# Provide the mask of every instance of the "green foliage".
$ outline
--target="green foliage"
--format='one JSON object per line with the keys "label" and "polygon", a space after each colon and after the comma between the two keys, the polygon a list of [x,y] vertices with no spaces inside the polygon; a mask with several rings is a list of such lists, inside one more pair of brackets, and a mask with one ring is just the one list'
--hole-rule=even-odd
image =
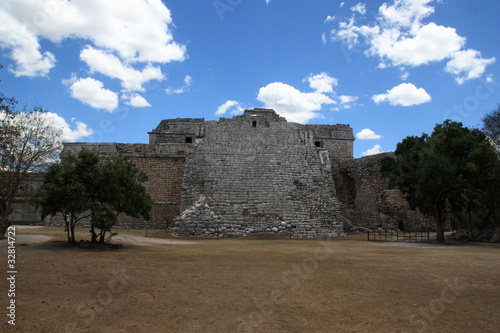
{"label": "green foliage", "polygon": [[387,157],[382,162],[382,173],[390,180],[390,184],[399,188],[406,197],[411,207],[435,218],[438,232],[438,240],[444,240],[444,228],[446,220],[449,216],[456,216],[465,212],[469,215],[473,214],[481,214],[491,224],[497,224],[495,213],[499,205],[500,167],[499,161],[492,146],[484,133],[479,130],[466,128],[460,123],[447,120],[442,124],[436,125],[431,136],[424,134],[420,137],[408,137],[398,144],[395,153],[395,158]]}
{"label": "green foliage", "polygon": [[[117,216],[120,212],[136,218],[142,217],[149,221],[152,201],[142,184],[147,180],[147,176],[131,162],[123,159],[101,163],[97,155],[84,149],[76,156],[70,155],[65,157],[61,163],[52,166],[47,173],[43,184],[38,190],[34,200],[37,205],[42,207],[43,215],[54,214],[60,212],[70,216],[71,235],[67,235],[70,242],[75,242],[74,229],[76,222],[89,216],[91,217],[91,234],[93,242],[97,241],[98,236],[100,242],[104,242],[106,232],[110,231],[116,222]],[[100,229],[99,235],[95,232],[95,228]]]}
{"label": "green foliage", "polygon": [[111,203],[117,212],[122,213],[137,218],[142,216],[146,220],[150,220],[150,210],[152,205],[152,201],[142,184],[147,180],[147,175],[139,169],[130,161],[124,159],[120,159],[112,163],[106,163],[101,166],[100,175],[101,178],[100,183],[102,185],[99,192],[99,197],[101,201]]}
{"label": "green foliage", "polygon": [[93,206],[92,213],[92,220],[93,224],[96,228],[100,229],[99,238],[101,243],[105,242],[104,241],[106,232],[110,231],[114,225],[116,221],[116,216],[117,214],[114,207],[108,203],[104,203],[98,202]]}

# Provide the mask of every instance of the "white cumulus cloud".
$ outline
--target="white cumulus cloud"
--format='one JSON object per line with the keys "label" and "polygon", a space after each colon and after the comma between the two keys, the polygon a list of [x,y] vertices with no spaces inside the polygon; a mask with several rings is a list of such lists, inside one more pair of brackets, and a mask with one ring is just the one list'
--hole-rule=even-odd
{"label": "white cumulus cloud", "polygon": [[217,108],[215,114],[220,116],[225,114],[229,112],[231,115],[235,115],[240,114],[244,111],[239,102],[232,100],[227,100],[227,101]]}
{"label": "white cumulus cloud", "polygon": [[174,88],[170,87],[165,90],[168,96],[169,95],[181,94],[187,92],[192,83],[192,77],[188,75],[187,74],[184,78],[184,85],[178,88]]}
{"label": "white cumulus cloud", "polygon": [[335,21],[336,17],[331,15],[328,15],[324,22],[325,23],[327,23]]}
{"label": "white cumulus cloud", "polygon": [[42,51],[37,38],[28,27],[24,25],[21,21],[9,14],[4,8],[0,8],[0,49],[6,49],[10,51],[9,57],[16,63],[16,67],[11,70],[15,76],[46,76],[56,63],[55,56],[50,52],[46,51]]}
{"label": "white cumulus cloud", "polygon": [[310,76],[304,79],[303,82],[307,81],[312,89],[319,93],[333,93],[334,87],[338,85],[338,81],[336,78],[330,77],[327,73],[323,72],[316,75],[310,74]]}
{"label": "white cumulus cloud", "polygon": [[355,102],[359,99],[358,98],[357,96],[344,95],[340,95],[339,98],[341,104],[347,104]]}
{"label": "white cumulus cloud", "polygon": [[357,132],[356,137],[360,140],[374,140],[382,138],[382,136],[377,134],[372,130],[367,128],[362,130],[358,133]]}
{"label": "white cumulus cloud", "polygon": [[275,82],[259,89],[257,99],[265,104],[265,107],[271,108],[291,122],[306,123],[312,119],[320,117],[320,113],[315,112],[320,110],[324,105],[337,103],[327,95],[319,92],[305,93],[287,84],[279,82]]}
{"label": "white cumulus cloud", "polygon": [[115,78],[121,80],[123,89],[129,91],[144,91],[143,85],[152,80],[162,81],[164,77],[160,68],[152,66],[149,64],[145,66],[142,70],[135,70],[132,66],[121,61],[118,57],[103,50],[96,49],[90,46],[88,46],[80,52],[81,60],[85,62],[90,68],[91,72],[98,72],[111,78]]}
{"label": "white cumulus cloud", "polygon": [[5,110],[0,110],[0,120],[4,121],[7,120],[12,123],[20,123],[24,124],[25,129],[29,131],[29,126],[33,126],[38,125],[52,132],[53,132],[56,143],[67,141],[65,142],[73,142],[89,136],[93,134],[93,130],[84,123],[73,118],[71,121],[73,125],[68,124],[64,118],[53,112],[41,112],[37,111],[29,113],[21,112],[17,114],[17,116],[12,118],[6,115]]}
{"label": "white cumulus cloud", "polygon": [[149,107],[151,106],[149,102],[142,96],[136,93],[132,94],[126,94],[122,95],[122,99],[125,100],[125,104],[129,105],[133,107]]}
{"label": "white cumulus cloud", "polygon": [[390,105],[411,106],[429,102],[431,101],[431,96],[422,88],[417,88],[414,84],[410,83],[403,83],[387,91],[387,93],[383,94],[374,95],[372,98],[374,102],[378,104],[386,101],[390,103]]}
{"label": "white cumulus cloud", "polygon": [[[378,57],[380,61],[379,68],[384,68],[392,66],[415,67],[441,61],[448,60],[445,70],[453,75],[456,81],[460,84],[468,80],[482,76],[488,66],[494,62],[495,58],[482,58],[480,51],[471,49],[465,50],[466,38],[459,35],[455,28],[443,26],[433,22],[423,22],[436,11],[432,4],[435,0],[393,0],[392,2],[382,4],[379,8],[377,19],[374,24],[368,25],[358,24],[354,14],[358,13],[364,15],[367,9],[359,4],[350,9],[355,13],[347,19],[339,19],[338,29],[330,31],[330,39],[334,41],[340,41],[350,49],[356,47],[362,42],[366,43],[365,54],[369,56]],[[410,74],[405,70],[402,75],[405,80]]]}
{"label": "white cumulus cloud", "polygon": [[40,115],[45,117],[54,129],[61,131],[62,135],[62,140],[69,142],[74,142],[89,136],[93,134],[93,130],[84,123],[76,120],[77,119],[71,119],[74,124],[75,128],[72,129],[72,126],[65,121],[65,119],[55,113],[49,112],[45,112]]}
{"label": "white cumulus cloud", "polygon": [[[3,0],[0,9],[0,49],[12,59],[14,64],[10,70],[17,76],[47,76],[57,64],[56,56],[44,48],[47,41],[60,45],[64,41],[70,39],[82,41],[84,46],[80,51],[80,59],[89,66],[91,74],[100,73],[112,79],[121,80],[123,91],[144,91],[144,84],[152,80],[163,80],[164,76],[159,66],[174,61],[183,61],[187,58],[186,47],[174,40],[172,32],[173,23],[170,11],[161,0],[129,0],[115,1],[85,0],[65,1]],[[109,100],[112,92],[108,91],[105,100]],[[102,101],[91,105],[102,105]],[[107,105],[108,110],[112,107]]]}
{"label": "white cumulus cloud", "polygon": [[111,113],[118,105],[118,94],[110,90],[103,88],[103,84],[102,82],[89,77],[85,78],[79,79],[72,83],[70,87],[72,97],[95,108],[103,109]]}
{"label": "white cumulus cloud", "polygon": [[363,15],[366,14],[366,4],[362,3],[358,3],[358,4],[352,7],[351,6],[351,11],[356,12],[357,12]]}
{"label": "white cumulus cloud", "polygon": [[379,154],[383,152],[381,145],[376,144],[373,148],[369,149],[361,154],[364,156],[367,156]]}
{"label": "white cumulus cloud", "polygon": [[496,60],[494,57],[489,59],[485,59],[481,57],[481,53],[475,50],[469,49],[470,50],[458,51],[448,63],[445,70],[453,75],[458,83],[462,84],[467,80],[479,78],[485,71],[487,66],[494,63]]}
{"label": "white cumulus cloud", "polygon": [[62,141],[70,142],[74,142],[89,136],[95,132],[85,124],[75,119],[71,119],[71,121],[74,125],[72,126],[65,121],[64,118],[55,113],[51,112],[45,112],[38,114],[45,119],[50,126],[61,133],[61,137]]}
{"label": "white cumulus cloud", "polygon": [[[171,13],[161,0],[123,0],[118,2],[94,0],[82,1],[52,1],[44,3],[32,0],[3,0],[3,10],[7,16],[16,21],[27,29],[38,45],[38,38],[44,38],[54,42],[59,42],[67,38],[79,38],[93,42],[97,47],[114,51],[123,59],[127,61],[158,62],[164,63],[185,58],[185,47],[176,43],[173,39],[170,29],[172,22]],[[25,17],[33,18],[32,22],[26,22]],[[11,33],[16,34],[16,30]]]}
{"label": "white cumulus cloud", "polygon": [[379,56],[384,61],[388,61],[390,65],[397,66],[403,65],[414,66],[418,66],[443,60],[450,57],[456,52],[461,49],[465,42],[465,38],[459,36],[454,28],[439,26],[434,23],[430,23],[418,29],[413,35],[406,36],[399,31],[392,29],[387,29],[372,38],[371,43],[371,47],[368,51],[369,54]]}

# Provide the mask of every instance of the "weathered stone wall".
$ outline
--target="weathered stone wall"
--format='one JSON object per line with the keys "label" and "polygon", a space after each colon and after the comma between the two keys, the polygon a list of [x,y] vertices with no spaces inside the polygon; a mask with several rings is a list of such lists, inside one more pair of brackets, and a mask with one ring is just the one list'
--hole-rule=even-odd
{"label": "weathered stone wall", "polygon": [[348,125],[342,125],[303,125],[304,129],[311,132],[314,139],[314,145],[328,150],[332,163],[335,168],[339,167],[340,163],[352,160],[353,156],[353,144],[354,138],[352,128]]}
{"label": "weathered stone wall", "polygon": [[[126,156],[148,174],[149,179],[145,186],[155,203],[152,212],[152,219],[148,227],[172,227],[172,221],[175,216],[179,217],[171,230],[179,235],[237,236],[257,232],[270,232],[310,238],[337,236],[343,233],[343,221],[332,175],[332,165],[336,169],[341,162],[352,159],[352,143],[354,139],[351,128],[347,125],[302,125],[288,122],[270,109],[245,110],[243,115],[217,121],[184,118],[164,120],[150,134],[150,144],[86,143],[76,143],[66,144],[63,154],[76,153],[83,149],[94,151],[104,160]],[[143,221],[120,215],[117,227],[142,227],[146,225]],[[62,218],[52,220],[61,223]]]}
{"label": "weathered stone wall", "polygon": [[[179,215],[180,211],[185,154],[190,149],[190,145],[184,144],[159,144],[155,145],[139,144],[95,143],[67,143],[64,148],[62,155],[69,154],[76,154],[83,149],[95,152],[104,160],[111,160],[121,157],[126,157],[147,174],[148,180],[144,185],[147,192],[153,200],[154,204],[152,208],[150,221],[129,217],[120,213],[116,226],[118,228],[168,228],[172,223],[175,217]],[[45,220],[48,225],[63,225],[63,218],[59,215]],[[89,219],[79,222],[80,227],[90,225]]]}
{"label": "weathered stone wall", "polygon": [[[146,173],[149,178],[145,185],[154,202],[150,222],[119,215],[117,228],[167,228],[179,235],[217,236],[228,237],[264,232],[310,238],[339,236],[345,231],[381,228],[385,229],[420,230],[434,227],[433,220],[411,209],[398,189],[389,189],[380,172],[380,161],[387,153],[353,160],[353,133],[349,125],[304,125],[289,123],[270,109],[245,110],[244,115],[212,121],[185,118],[164,120],[150,134],[150,144],[90,143],[66,143],[62,155],[75,154],[84,149],[95,152],[104,160],[127,157]],[[40,223],[40,214],[27,202],[28,195],[19,195],[11,219],[21,223]],[[64,225],[62,214],[44,220],[49,225]],[[33,192],[42,179],[36,176],[25,192]],[[90,225],[88,220],[79,222],[80,226]]]}
{"label": "weathered stone wall", "polygon": [[176,234],[182,235],[225,236],[238,236],[259,232],[266,232],[312,238],[337,236],[343,232],[342,218],[330,171],[331,167],[328,149],[315,147],[313,133],[301,125],[274,118],[270,120],[267,114],[249,112],[244,115],[230,119],[222,119],[218,122],[207,122],[203,139],[186,158],[182,204],[183,212],[172,230]]}
{"label": "weathered stone wall", "polygon": [[206,205],[211,215],[202,221],[195,215],[190,216],[185,214],[177,222],[174,231],[180,234],[195,234],[199,235],[214,234],[217,228],[222,228],[224,234],[229,236],[240,235],[256,232],[279,232],[285,234],[292,232],[294,236],[309,237],[325,236],[333,232],[342,233],[342,223],[339,206],[327,178],[329,176],[321,173],[318,152],[309,152],[303,147],[282,147],[278,150],[271,147],[239,149],[225,152],[224,156],[217,152],[219,148],[203,146],[187,160],[187,165],[198,164],[198,169],[186,168],[185,184],[183,206],[188,212],[199,203]]}
{"label": "weathered stone wall", "polygon": [[148,133],[149,135],[149,143],[152,145],[166,143],[182,144],[187,143],[194,142],[195,139],[204,136],[204,126],[205,122],[204,118],[178,118],[176,119],[172,119],[162,120],[156,129]]}
{"label": "weathered stone wall", "polygon": [[143,225],[149,228],[165,228],[170,226],[174,218],[179,215],[180,211],[182,185],[184,170],[184,157],[155,157],[151,156],[141,157],[132,156],[128,158],[147,174],[148,178],[144,185],[148,193],[154,201],[154,205],[151,212],[151,219],[147,222],[140,219],[135,219],[122,215],[119,217],[117,227],[126,227],[131,228]]}
{"label": "weathered stone wall", "polygon": [[387,230],[400,230],[404,231],[425,230],[435,228],[435,223],[432,218],[424,215],[417,211],[411,209],[403,195],[398,189],[390,189],[380,171],[380,162],[383,157],[391,155],[389,152],[344,162],[339,170],[335,172],[337,181],[337,192],[342,205],[342,213],[347,220],[346,229],[351,230],[374,229],[381,228]]}
{"label": "weathered stone wall", "polygon": [[23,186],[19,191],[12,205],[12,211],[8,218],[12,224],[19,225],[42,225],[43,223],[40,210],[37,210],[31,201],[31,197],[42,183],[44,175],[43,173],[29,173],[27,176],[27,180]]}

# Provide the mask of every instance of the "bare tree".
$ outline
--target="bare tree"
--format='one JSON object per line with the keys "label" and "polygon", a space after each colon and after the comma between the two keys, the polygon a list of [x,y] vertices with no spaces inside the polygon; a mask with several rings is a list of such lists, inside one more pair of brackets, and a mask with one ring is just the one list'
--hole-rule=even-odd
{"label": "bare tree", "polygon": [[493,144],[497,150],[500,150],[500,104],[497,109],[493,110],[485,115],[482,119],[483,123],[483,130],[490,139]]}
{"label": "bare tree", "polygon": [[60,151],[62,134],[60,130],[55,129],[50,119],[41,108],[36,108],[31,112],[15,112],[2,104],[0,106],[0,224],[2,228],[1,238],[3,238],[7,229],[10,225],[9,216],[12,211],[12,204],[18,192],[28,179],[28,173],[43,171],[49,163],[57,159]]}

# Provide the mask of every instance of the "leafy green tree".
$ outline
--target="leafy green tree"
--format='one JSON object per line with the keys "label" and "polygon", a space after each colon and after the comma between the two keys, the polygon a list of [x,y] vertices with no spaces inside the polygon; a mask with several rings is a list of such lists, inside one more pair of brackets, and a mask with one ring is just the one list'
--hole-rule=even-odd
{"label": "leafy green tree", "polygon": [[100,229],[99,235],[91,235],[94,239],[99,236],[99,242],[104,244],[106,232],[110,231],[114,225],[117,217],[117,213],[112,205],[105,203],[98,202],[94,204],[92,212],[92,222],[94,227]]}
{"label": "leafy green tree", "polygon": [[442,124],[436,125],[431,136],[424,134],[420,137],[410,136],[397,145],[394,158],[388,157],[382,160],[382,173],[389,178],[392,185],[398,187],[406,197],[408,202],[411,207],[435,218],[438,241],[444,241],[444,234],[446,222],[451,213],[457,213],[467,209],[471,211],[477,211],[486,204],[487,199],[492,197],[492,187],[500,186],[496,177],[499,166],[498,159],[485,134],[479,130],[466,128],[460,123],[447,120]]}
{"label": "leafy green tree", "polygon": [[92,206],[92,197],[88,190],[93,184],[92,170],[97,170],[97,166],[98,160],[96,156],[88,152],[84,151],[77,156],[67,156],[64,161],[50,166],[45,176],[43,184],[39,187],[33,199],[35,204],[42,207],[42,216],[53,215],[60,212],[65,216],[69,216],[68,242],[76,242],[74,232],[77,222],[91,216],[90,209]]}
{"label": "leafy green tree", "polygon": [[[148,177],[130,161],[119,159],[115,161],[100,162],[98,156],[89,151],[83,150],[77,156],[69,155],[64,157],[62,162],[50,168],[42,185],[38,190],[34,200],[37,205],[42,207],[43,215],[55,214],[60,212],[70,217],[70,229],[68,233],[68,242],[75,242],[74,229],[77,222],[87,217],[91,217],[91,241],[104,243],[106,233],[115,225],[118,215],[122,213],[137,218],[142,217],[149,221],[152,202],[143,185]],[[96,228],[100,230],[96,233]]]}
{"label": "leafy green tree", "polygon": [[[146,220],[150,220],[150,213],[153,202],[147,193],[143,184],[147,179],[147,175],[135,166],[133,162],[125,159],[119,159],[113,162],[108,162],[100,165],[99,178],[100,178],[96,202],[108,204],[116,213],[114,219],[102,219],[96,227],[100,229],[99,240],[103,244],[106,232],[111,230],[111,228],[116,222],[117,215],[120,213],[137,218],[142,217]],[[101,213],[108,216],[106,211],[109,211],[109,207],[101,207]]]}

